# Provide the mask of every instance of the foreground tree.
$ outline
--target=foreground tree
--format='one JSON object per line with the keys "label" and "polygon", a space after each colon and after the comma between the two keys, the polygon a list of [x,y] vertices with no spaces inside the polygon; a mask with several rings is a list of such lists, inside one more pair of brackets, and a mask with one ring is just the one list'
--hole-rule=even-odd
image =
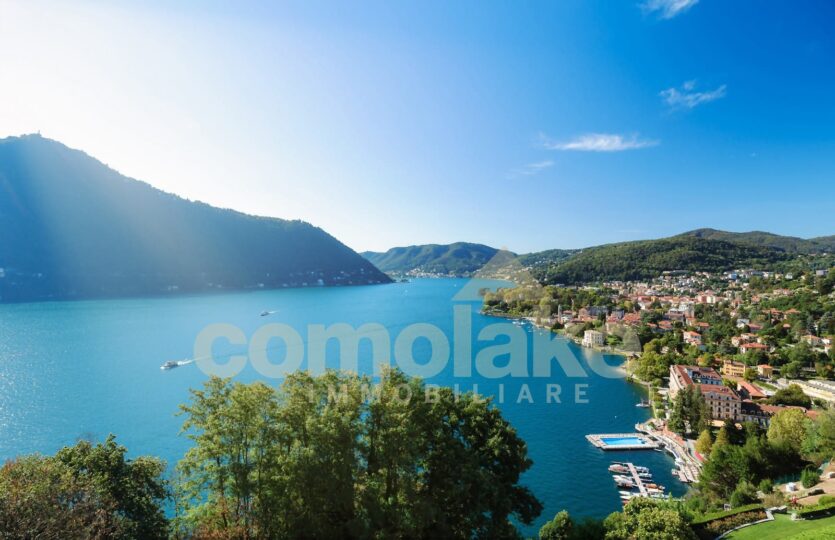
{"label": "foreground tree", "polygon": [[539,535],[539,540],[571,540],[573,531],[573,521],[567,511],[560,511],[555,517],[540,528]]}
{"label": "foreground tree", "polygon": [[802,410],[796,409],[788,409],[779,412],[772,417],[767,434],[768,440],[775,444],[782,444],[787,446],[799,455],[808,431],[811,422]]}
{"label": "foreground tree", "polygon": [[192,403],[182,406],[185,430],[195,445],[177,467],[183,478],[179,492],[178,531],[203,536],[343,538],[458,538],[518,536],[510,518],[529,524],[541,511],[541,504],[518,480],[531,465],[525,445],[495,407],[471,394],[455,396],[450,389],[429,388],[397,371],[387,371],[373,387],[369,378],[331,372],[316,378],[302,372],[289,376],[278,391],[260,383],[245,385],[215,378],[207,382],[204,389],[192,392]]}
{"label": "foreground tree", "polygon": [[55,456],[30,456],[7,462],[0,470],[0,539],[55,538],[162,539],[168,536],[168,524],[161,506],[167,495],[166,486],[161,477],[165,463],[153,458],[141,457],[134,460],[125,459],[126,450],[111,435],[104,443],[95,445],[85,441],[63,449]]}
{"label": "foreground tree", "polygon": [[706,429],[701,432],[699,437],[696,442],[696,449],[701,455],[705,456],[709,455],[713,444],[713,438],[710,429]]}
{"label": "foreground tree", "polygon": [[671,503],[659,502],[644,498],[636,498],[629,501],[624,508],[623,512],[617,512],[610,515],[604,522],[606,533],[605,540],[642,540],[646,539],[673,540],[695,540],[696,536],[683,516]]}

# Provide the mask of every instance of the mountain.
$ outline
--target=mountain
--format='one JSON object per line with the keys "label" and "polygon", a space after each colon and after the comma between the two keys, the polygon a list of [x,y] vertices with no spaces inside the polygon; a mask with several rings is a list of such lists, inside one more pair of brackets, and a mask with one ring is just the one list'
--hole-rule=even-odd
{"label": "mountain", "polygon": [[535,252],[521,255],[517,258],[523,267],[545,267],[557,264],[567,260],[581,251],[578,249],[552,249],[547,251]]}
{"label": "mountain", "polygon": [[385,252],[365,252],[361,255],[384,272],[402,274],[411,273],[424,273],[463,276],[470,275],[478,270],[494,257],[499,250],[489,246],[473,243],[457,242],[452,244],[442,245],[433,244],[391,248]]}
{"label": "mountain", "polygon": [[636,280],[656,277],[666,271],[684,270],[689,271],[720,271],[744,267],[761,267],[789,259],[794,256],[779,249],[705,238],[686,234],[669,238],[609,244],[585,249],[562,262],[555,264],[535,265],[531,272],[541,281],[549,283],[574,284],[603,280]]}
{"label": "mountain", "polygon": [[835,251],[835,235],[808,239],[788,236],[784,236],[766,232],[758,231],[745,232],[741,233],[730,232],[707,228],[703,228],[684,233],[680,236],[690,236],[713,240],[721,240],[729,242],[779,249],[788,253],[808,254],[812,253],[831,252]]}
{"label": "mountain", "polygon": [[156,294],[168,291],[192,291],[314,285],[338,285],[384,283],[391,280],[363,258],[324,231],[305,222],[253,216],[186,200],[122,175],[84,153],[36,135],[0,139],[0,301],[18,301]]}

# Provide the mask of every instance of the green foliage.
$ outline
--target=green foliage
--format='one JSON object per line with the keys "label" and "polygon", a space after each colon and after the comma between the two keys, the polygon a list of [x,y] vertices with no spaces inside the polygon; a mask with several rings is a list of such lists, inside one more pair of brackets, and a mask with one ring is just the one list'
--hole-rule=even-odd
{"label": "green foliage", "polygon": [[620,243],[588,248],[559,264],[551,266],[536,275],[549,283],[572,284],[611,280],[638,280],[656,277],[669,270],[708,271],[719,271],[742,267],[760,267],[780,261],[788,260],[790,256],[776,249],[687,236],[678,236],[663,239]]}
{"label": "green foliage", "polygon": [[146,457],[129,460],[125,458],[126,451],[111,435],[104,443],[93,445],[85,441],[62,449],[54,457],[34,455],[7,462],[0,470],[0,538],[68,538],[155,539],[168,538],[168,524],[161,506],[168,495],[166,486],[161,477],[165,465],[161,461]]}
{"label": "green foliage", "polygon": [[722,518],[716,519],[698,526],[696,530],[699,538],[707,540],[713,540],[726,532],[746,524],[756,522],[765,519],[767,516],[763,508],[740,511]]}
{"label": "green foliage", "polygon": [[835,514],[835,502],[828,501],[824,502],[822,497],[818,504],[804,507],[798,510],[797,514],[805,519],[810,519]]}
{"label": "green foliage", "polygon": [[713,512],[700,516],[692,520],[692,525],[696,526],[705,524],[717,520],[739,514],[763,509],[763,505],[758,503],[754,503],[727,510]]}
{"label": "green foliage", "polygon": [[781,443],[773,443],[763,435],[750,435],[741,446],[723,441],[730,437],[722,437],[722,431],[727,429],[724,425],[712,449],[709,459],[704,463],[700,476],[699,489],[712,502],[718,504],[722,501],[728,501],[740,482],[749,482],[754,485],[766,478],[775,478],[798,471],[806,464],[792,448]]}
{"label": "green foliage", "polygon": [[805,488],[811,488],[820,483],[820,475],[817,469],[811,468],[807,468],[802,471],[800,480],[802,484]]}
{"label": "green foliage", "polygon": [[636,498],[629,501],[625,506],[623,512],[616,512],[607,517],[604,523],[607,540],[628,540],[649,538],[686,540],[696,538],[685,518],[679,510],[666,503],[644,498]]}
{"label": "green foliage", "polygon": [[821,462],[831,459],[835,454],[835,410],[828,409],[821,412],[815,420],[807,424],[807,430],[802,449],[804,454],[810,456],[814,461]]}
{"label": "green foliage", "polygon": [[360,254],[382,271],[387,272],[404,274],[414,271],[425,273],[446,275],[467,276],[479,270],[497,254],[497,249],[486,245],[462,242],[445,245],[438,245],[434,244],[392,248],[385,252],[364,252]]}
{"label": "green foliage", "polygon": [[791,253],[815,253],[823,251],[835,251],[835,236],[823,237],[808,239],[779,235],[760,231],[756,231],[741,233],[729,232],[706,228],[687,232],[683,234],[708,239],[719,240],[755,246],[768,247]]}
{"label": "green foliage", "polygon": [[360,538],[418,537],[455,538],[516,536],[511,519],[528,524],[541,512],[541,505],[529,491],[518,484],[520,475],[531,466],[525,444],[493,405],[468,393],[455,398],[451,389],[441,388],[427,401],[423,384],[396,371],[387,371],[375,387],[367,377],[329,372],[317,378],[301,372],[288,376],[278,392],[260,383],[248,385],[212,378],[203,390],[193,391],[191,403],[183,406],[184,429],[195,444],[178,466],[183,479],[178,524],[181,533],[259,537]]}
{"label": "green foliage", "polygon": [[560,511],[555,517],[540,528],[539,535],[540,540],[571,540],[573,533],[573,522],[567,511]]}
{"label": "green foliage", "polygon": [[802,410],[796,409],[788,409],[779,412],[772,417],[770,423],[768,431],[768,439],[773,443],[786,445],[799,454],[803,445],[809,427],[810,421]]}
{"label": "green foliage", "polygon": [[699,437],[696,442],[696,449],[701,455],[705,456],[709,455],[713,444],[713,438],[710,429],[706,429],[701,432]]}
{"label": "green foliage", "polygon": [[788,387],[777,390],[767,401],[773,405],[792,405],[808,409],[812,407],[812,399],[804,393],[802,388],[798,385],[794,384],[790,384]]}
{"label": "green foliage", "polygon": [[710,415],[703,395],[698,387],[688,386],[678,392],[673,400],[672,409],[670,420],[668,425],[671,430],[683,435],[691,431],[703,432],[708,429],[710,422]]}
{"label": "green foliage", "polygon": [[749,482],[742,480],[735,488],[729,500],[730,504],[735,508],[754,503],[758,500],[755,487]]}

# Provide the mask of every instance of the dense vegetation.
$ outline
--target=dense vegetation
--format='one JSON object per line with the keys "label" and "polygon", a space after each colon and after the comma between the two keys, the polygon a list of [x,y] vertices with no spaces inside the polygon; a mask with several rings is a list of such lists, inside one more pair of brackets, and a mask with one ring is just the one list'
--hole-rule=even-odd
{"label": "dense vegetation", "polygon": [[162,505],[168,494],[166,483],[161,477],[165,464],[155,458],[143,457],[132,460],[125,459],[126,449],[109,437],[104,443],[95,445],[83,441],[61,450],[54,456],[27,456],[8,462],[0,468],[0,539],[62,539],[66,538],[137,539],[149,540],[168,538],[168,521],[163,514]]}
{"label": "dense vegetation", "polygon": [[387,277],[356,253],[320,229],[303,222],[251,216],[182,199],[123,176],[85,154],[39,136],[0,139],[0,270],[0,301],[12,301],[45,298],[91,297],[158,293],[170,290],[193,291],[220,288],[274,287],[322,284],[362,284],[388,281]]}
{"label": "dense vegetation", "polygon": [[195,444],[178,467],[183,479],[179,496],[182,513],[178,523],[184,531],[206,536],[341,538],[488,538],[517,536],[510,518],[529,524],[541,511],[541,504],[528,490],[518,484],[520,475],[531,466],[525,445],[495,407],[468,394],[455,399],[451,389],[441,389],[428,401],[423,383],[391,370],[380,379],[374,399],[367,399],[372,385],[369,378],[332,372],[315,379],[302,372],[288,377],[278,392],[262,383],[245,385],[212,378],[183,410],[186,417],[185,428]]}
{"label": "dense vegetation", "polygon": [[718,240],[761,247],[775,248],[790,253],[801,253],[805,254],[835,251],[835,235],[808,239],[780,235],[759,231],[755,231],[740,233],[729,232],[706,228],[702,228],[684,233],[682,235],[714,240]]}
{"label": "dense vegetation", "polygon": [[[152,458],[125,459],[125,450],[111,438],[96,447],[84,442],[62,450],[54,457],[32,456],[10,461],[0,469],[0,539],[115,538],[270,539],[287,538],[336,539],[411,538],[519,538],[514,523],[530,524],[540,513],[543,505],[520,483],[520,476],[532,466],[524,443],[494,405],[469,393],[455,395],[452,389],[427,387],[395,370],[386,372],[373,386],[369,377],[330,372],[316,378],[302,372],[289,376],[278,390],[259,382],[247,385],[212,377],[182,408],[184,432],[194,444],[177,466],[177,475],[170,485],[160,478],[165,465]],[[169,522],[162,510],[167,500],[175,513]]]}
{"label": "dense vegetation", "polygon": [[411,272],[445,275],[468,276],[479,270],[494,257],[499,250],[489,246],[471,243],[459,242],[442,246],[435,244],[392,248],[385,252],[363,252],[362,255],[382,271],[399,274],[407,274]]}
{"label": "dense vegetation", "polygon": [[536,276],[547,283],[572,284],[612,280],[637,280],[654,278],[666,271],[720,271],[743,267],[760,267],[791,258],[787,254],[774,249],[685,236],[661,239],[611,244],[586,249],[561,263],[543,268],[533,268]]}

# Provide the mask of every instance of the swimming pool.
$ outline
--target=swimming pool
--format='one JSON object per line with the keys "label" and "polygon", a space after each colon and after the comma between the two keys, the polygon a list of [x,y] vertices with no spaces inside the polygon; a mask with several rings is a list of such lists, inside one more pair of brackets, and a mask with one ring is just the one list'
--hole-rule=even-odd
{"label": "swimming pool", "polygon": [[607,437],[600,439],[602,443],[606,446],[614,447],[617,446],[628,446],[630,447],[647,445],[647,443],[644,439],[636,437]]}

